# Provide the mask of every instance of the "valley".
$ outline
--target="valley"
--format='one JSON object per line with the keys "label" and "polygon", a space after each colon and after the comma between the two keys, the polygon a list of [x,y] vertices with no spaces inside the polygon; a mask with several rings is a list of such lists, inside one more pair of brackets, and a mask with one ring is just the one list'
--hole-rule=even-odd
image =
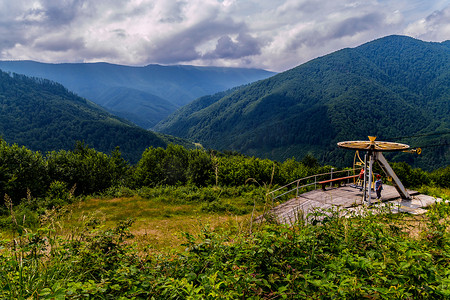
{"label": "valley", "polygon": [[[403,36],[389,36],[354,48],[347,48],[316,59],[279,74],[237,69],[151,66],[135,68],[105,64],[47,65],[34,62],[20,62],[16,64],[36,73],[59,67],[60,77],[70,83],[69,69],[79,67],[84,75],[72,82],[86,93],[82,98],[68,85],[34,75],[0,71],[0,202],[0,298],[19,299],[299,299],[403,299],[440,299],[449,297],[450,195],[450,84],[450,42],[430,43]],[[328,204],[345,202],[335,189],[311,185],[298,187],[297,178],[313,178],[317,185],[329,184],[330,174],[347,173],[354,163],[355,152],[339,149],[335,143],[345,140],[367,140],[367,135],[377,136],[377,141],[386,140],[423,148],[423,154],[399,152],[385,155],[406,188],[429,196],[419,199],[421,215],[380,211],[368,205],[358,206],[358,215],[353,210],[362,200],[360,190],[354,189],[352,202],[337,208]],[[137,75],[145,69],[159,69],[154,81],[167,75],[173,81],[158,82],[161,95],[155,92],[156,87]],[[204,78],[222,73],[239,78],[227,88]],[[272,212],[300,201],[302,209],[289,210],[289,224]],[[311,194],[325,194],[322,208],[311,207]],[[395,190],[386,175],[384,179],[386,197]],[[291,182],[298,188],[284,194],[283,186]],[[244,83],[251,74],[266,77]],[[273,199],[270,192],[280,188],[281,197]],[[199,78],[201,85],[187,87]],[[374,172],[382,174],[383,170],[375,165]],[[173,68],[180,70],[179,77],[173,75]],[[135,88],[138,82],[149,90]],[[103,99],[102,105],[90,98]],[[141,127],[153,126],[154,132]]]}

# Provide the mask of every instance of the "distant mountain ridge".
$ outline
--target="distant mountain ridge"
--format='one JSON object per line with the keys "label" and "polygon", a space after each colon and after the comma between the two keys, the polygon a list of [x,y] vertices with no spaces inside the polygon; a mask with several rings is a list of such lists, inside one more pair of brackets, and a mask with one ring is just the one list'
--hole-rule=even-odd
{"label": "distant mountain ridge", "polygon": [[258,69],[216,67],[174,66],[150,65],[143,67],[124,66],[105,63],[73,63],[51,64],[32,61],[0,61],[0,70],[7,71],[47,79],[60,83],[71,91],[100,105],[110,111],[135,123],[144,128],[150,128],[180,107],[201,96],[211,94],[234,87],[270,77],[276,73]]}
{"label": "distant mountain ridge", "polygon": [[128,121],[116,117],[107,112],[102,108],[90,101],[80,97],[69,91],[62,85],[45,79],[30,78],[24,75],[0,72],[0,138],[11,144],[16,143],[35,151],[41,151],[44,155],[47,151],[72,150],[78,140],[97,150],[109,154],[118,145],[124,158],[135,164],[140,158],[145,149],[151,146],[158,147],[164,147],[171,141],[189,146],[189,142],[148,131],[137,126]]}
{"label": "distant mountain ridge", "polygon": [[[323,162],[342,166],[353,160],[350,153],[336,147],[337,142],[347,140],[367,140],[367,135],[373,135],[385,140],[398,139],[394,141],[409,143],[413,146],[446,145],[449,136],[414,138],[406,137],[432,132],[450,132],[450,42],[430,43],[403,36],[388,36],[354,48],[347,48],[313,60],[267,79],[230,91],[200,98],[184,107],[156,126],[155,130],[197,141],[208,147],[238,151],[247,154],[281,160],[291,157],[301,158],[310,152]],[[426,169],[448,165],[450,161],[450,147],[428,148],[421,157],[405,153],[396,155],[395,159],[402,159]]]}

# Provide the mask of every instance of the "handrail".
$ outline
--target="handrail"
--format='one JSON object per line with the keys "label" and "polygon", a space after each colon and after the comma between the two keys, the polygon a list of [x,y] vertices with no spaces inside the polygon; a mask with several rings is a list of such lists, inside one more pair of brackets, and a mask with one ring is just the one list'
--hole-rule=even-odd
{"label": "handrail", "polygon": [[[314,185],[316,190],[317,186],[318,181],[319,182],[316,177],[330,175],[331,179],[333,178],[333,174],[344,173],[342,172],[347,172],[348,177],[350,172],[353,172],[357,169],[348,169],[344,170],[338,171],[333,171],[326,173],[317,174],[298,179],[294,181],[276,189],[266,194],[271,196],[272,200],[272,205],[274,200],[291,192],[296,191],[296,197],[298,197],[299,189],[310,186]],[[285,188],[287,188],[293,185],[294,184],[296,184],[296,187],[289,190],[279,195],[275,196],[273,195],[277,192]],[[300,186],[300,182],[306,180],[311,179],[314,178],[314,181],[310,183],[304,184]]]}

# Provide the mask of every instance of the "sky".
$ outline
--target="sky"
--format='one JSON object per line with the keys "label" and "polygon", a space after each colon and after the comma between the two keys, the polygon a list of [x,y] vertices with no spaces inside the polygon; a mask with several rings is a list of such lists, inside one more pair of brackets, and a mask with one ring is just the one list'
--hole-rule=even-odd
{"label": "sky", "polygon": [[312,59],[348,47],[355,47],[378,38],[394,34],[405,35],[425,41],[440,42],[450,39],[450,0],[357,0],[353,1],[337,0],[35,0],[0,0],[0,60],[32,60],[49,63],[106,62],[125,65],[144,66],[149,64],[215,66],[258,68],[279,72],[295,67]]}

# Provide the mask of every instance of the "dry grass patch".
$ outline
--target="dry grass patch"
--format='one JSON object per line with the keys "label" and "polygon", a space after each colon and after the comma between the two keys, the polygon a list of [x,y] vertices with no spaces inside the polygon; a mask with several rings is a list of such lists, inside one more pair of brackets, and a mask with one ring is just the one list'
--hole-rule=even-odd
{"label": "dry grass patch", "polygon": [[219,228],[240,231],[245,230],[250,222],[251,214],[237,216],[227,212],[219,213],[209,213],[202,211],[200,203],[179,204],[173,203],[166,203],[160,200],[148,199],[137,196],[127,198],[99,199],[93,198],[70,205],[65,216],[60,220],[61,230],[66,235],[81,231],[88,224],[102,226],[106,228],[111,228],[119,222],[130,218],[135,221],[130,229],[135,238],[130,242],[136,242],[140,249],[163,250],[172,249],[181,250],[185,249],[180,245],[184,242],[181,232],[196,234],[205,226],[215,229]]}

